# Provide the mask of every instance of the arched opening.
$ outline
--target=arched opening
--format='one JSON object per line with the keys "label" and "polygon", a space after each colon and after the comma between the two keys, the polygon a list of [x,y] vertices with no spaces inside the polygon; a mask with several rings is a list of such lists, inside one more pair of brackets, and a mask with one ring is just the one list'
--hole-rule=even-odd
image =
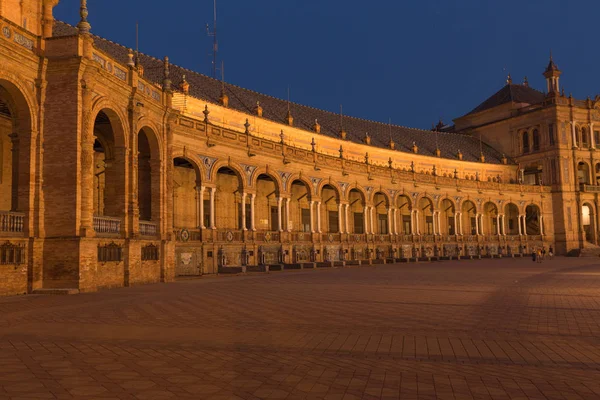
{"label": "arched opening", "polygon": [[374,196],[375,220],[375,227],[374,232],[378,234],[390,234],[390,225],[389,204],[387,196],[381,192],[377,192]]}
{"label": "arched opening", "polygon": [[204,191],[201,190],[201,176],[198,167],[189,160],[181,157],[176,157],[173,161],[173,224],[175,229],[197,229],[202,226],[201,209],[200,205],[204,198]]}
{"label": "arched opening", "polygon": [[[600,163],[597,163],[595,166],[595,183],[596,185],[600,185]],[[600,145],[600,143],[597,144]]]}
{"label": "arched opening", "polygon": [[483,234],[488,235],[499,235],[498,226],[498,208],[494,203],[488,202],[484,206],[483,211],[484,209],[483,224]]}
{"label": "arched opening", "polygon": [[581,185],[585,184],[589,184],[589,167],[587,163],[586,162],[580,161],[577,166],[577,173],[578,183]]}
{"label": "arched opening", "polygon": [[365,207],[366,203],[363,194],[359,190],[355,189],[351,189],[348,196],[349,201],[349,205],[350,211],[352,215],[352,223],[350,227],[350,232],[352,233],[361,234],[366,233],[365,224],[366,226],[365,217]]}
{"label": "arched opening", "polygon": [[118,225],[125,212],[125,155],[116,136],[120,123],[116,114],[111,110],[104,109],[97,114],[94,125],[94,194],[93,202],[94,206],[95,226],[96,231],[100,233],[118,233],[120,229]]}
{"label": "arched opening", "polygon": [[412,221],[411,213],[412,209],[411,203],[409,197],[404,195],[398,197],[396,204],[397,204],[399,224],[400,228],[400,232],[405,235],[409,235],[413,234]]}
{"label": "arched opening", "polygon": [[332,185],[325,185],[321,192],[321,206],[318,212],[319,217],[318,218],[318,224],[320,221],[320,231],[327,233],[335,233],[339,232],[340,225],[339,212],[339,208],[340,200],[338,191]]}
{"label": "arched opening", "polygon": [[257,177],[256,186],[256,201],[255,205],[256,219],[258,225],[258,229],[262,231],[279,231],[283,229],[283,218],[282,214],[283,206],[283,199],[281,199],[279,189],[274,178],[266,174],[261,174]]}
{"label": "arched opening", "polygon": [[540,235],[541,231],[541,226],[540,211],[538,206],[531,204],[526,207],[526,235]]}
{"label": "arched opening", "polygon": [[138,134],[138,202],[141,234],[153,232],[143,232],[144,227],[143,223],[153,222],[152,226],[157,226],[160,219],[160,153],[156,134],[149,128],[143,127]]}
{"label": "arched opening", "polygon": [[590,143],[588,130],[584,127],[582,127],[581,130],[581,143],[582,147],[586,148],[589,147],[589,143]]}
{"label": "arched opening", "polygon": [[440,208],[440,233],[447,235],[456,235],[455,212],[456,212],[455,207],[452,201],[448,199],[444,199],[441,203]]}
{"label": "arched opening", "polygon": [[463,226],[463,234],[468,235],[478,235],[477,218],[477,212],[475,204],[471,201],[467,200],[468,201],[463,202],[461,210],[462,214],[462,218],[461,222]]}
{"label": "arched opening", "polygon": [[[204,214],[205,226],[214,229],[240,229],[240,209],[242,185],[240,176],[232,169],[228,167],[222,167],[218,169],[215,180],[216,188],[211,188],[209,192],[209,200],[204,202]],[[211,198],[214,192],[213,204],[211,204]]]}
{"label": "arched opening", "polygon": [[291,211],[291,226],[295,231],[304,232],[311,232],[312,226],[310,207],[310,202],[312,198],[310,194],[309,186],[301,180],[294,180],[291,185]]}
{"label": "arched opening", "polygon": [[505,207],[505,230],[507,235],[518,235],[520,230],[519,229],[519,213],[518,209],[516,205],[512,203],[508,203]]}
{"label": "arched opening", "polygon": [[420,234],[427,235],[434,235],[433,214],[433,202],[429,198],[423,197],[418,201],[418,211],[420,215],[419,223],[417,227]]}
{"label": "arched opening", "polygon": [[586,241],[590,243],[595,243],[595,225],[594,210],[592,205],[586,203],[582,205],[582,224]]}
{"label": "arched opening", "polygon": [[31,113],[24,96],[15,85],[6,81],[0,80],[0,232],[28,232],[28,226],[30,206],[30,182],[31,178],[30,169],[31,155],[30,151],[31,145]]}
{"label": "arched opening", "polygon": [[529,153],[530,149],[529,140],[529,134],[526,130],[522,135],[522,147],[523,153]]}

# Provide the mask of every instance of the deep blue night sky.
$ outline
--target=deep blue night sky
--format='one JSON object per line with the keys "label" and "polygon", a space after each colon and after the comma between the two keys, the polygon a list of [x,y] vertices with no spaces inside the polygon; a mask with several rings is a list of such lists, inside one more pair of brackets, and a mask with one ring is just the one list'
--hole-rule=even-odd
{"label": "deep blue night sky", "polygon": [[[550,48],[562,73],[561,86],[578,98],[593,97],[600,92],[600,61],[598,23],[600,4],[596,1],[518,0],[426,0],[418,1],[396,0],[218,0],[219,59],[225,62],[225,81],[284,99],[290,85],[292,101],[336,112],[342,103],[345,114],[386,122],[391,117],[394,124],[423,128],[428,128],[441,117],[446,122],[469,111],[504,85],[508,71],[519,84],[527,75],[531,86],[541,90],[546,89],[542,73],[547,64]],[[213,0],[88,0],[93,33],[131,47],[135,47],[135,22],[140,23],[140,51],[156,57],[168,55],[173,63],[210,75],[212,42],[206,35],[206,23],[212,24]],[[79,21],[79,0],[61,0],[54,13],[56,18],[75,25]]]}

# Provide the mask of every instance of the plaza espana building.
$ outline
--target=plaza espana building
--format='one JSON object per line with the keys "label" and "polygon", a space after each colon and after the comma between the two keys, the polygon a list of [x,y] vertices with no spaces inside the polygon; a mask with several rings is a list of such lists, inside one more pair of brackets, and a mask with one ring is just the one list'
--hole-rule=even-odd
{"label": "plaza espana building", "polygon": [[59,0],[0,0],[0,295],[88,290],[172,281],[179,276],[382,263],[434,259],[522,256],[543,247],[560,255],[592,255],[598,252],[598,194],[600,190],[600,100],[577,100],[560,92],[560,71],[552,59],[543,73],[548,84],[543,92],[512,81],[467,114],[455,119],[453,125],[421,130],[345,116],[281,100],[226,83],[140,53],[92,34],[85,0],[81,0],[80,21],[75,27],[53,19],[53,10]]}

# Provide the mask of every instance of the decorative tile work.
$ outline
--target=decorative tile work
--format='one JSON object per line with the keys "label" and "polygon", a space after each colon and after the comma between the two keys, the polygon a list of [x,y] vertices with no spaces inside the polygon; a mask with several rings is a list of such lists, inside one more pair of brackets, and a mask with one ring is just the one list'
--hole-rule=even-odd
{"label": "decorative tile work", "polygon": [[210,180],[212,174],[212,170],[215,164],[218,159],[198,154],[199,158],[201,159],[206,171],[206,180]]}

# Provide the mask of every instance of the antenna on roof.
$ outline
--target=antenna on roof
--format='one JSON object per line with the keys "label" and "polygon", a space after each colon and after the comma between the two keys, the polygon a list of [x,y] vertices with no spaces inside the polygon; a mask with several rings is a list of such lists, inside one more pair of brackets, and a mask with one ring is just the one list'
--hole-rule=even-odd
{"label": "antenna on roof", "polygon": [[136,67],[139,63],[139,24],[137,20],[136,22],[136,42],[135,61],[135,62]]}
{"label": "antenna on roof", "polygon": [[211,31],[208,24],[206,24],[207,35],[210,37],[213,37],[213,50],[212,57],[213,55],[212,68],[212,77],[216,79],[217,61],[218,44],[217,35],[217,0],[214,0],[214,13],[213,26],[213,30]]}

